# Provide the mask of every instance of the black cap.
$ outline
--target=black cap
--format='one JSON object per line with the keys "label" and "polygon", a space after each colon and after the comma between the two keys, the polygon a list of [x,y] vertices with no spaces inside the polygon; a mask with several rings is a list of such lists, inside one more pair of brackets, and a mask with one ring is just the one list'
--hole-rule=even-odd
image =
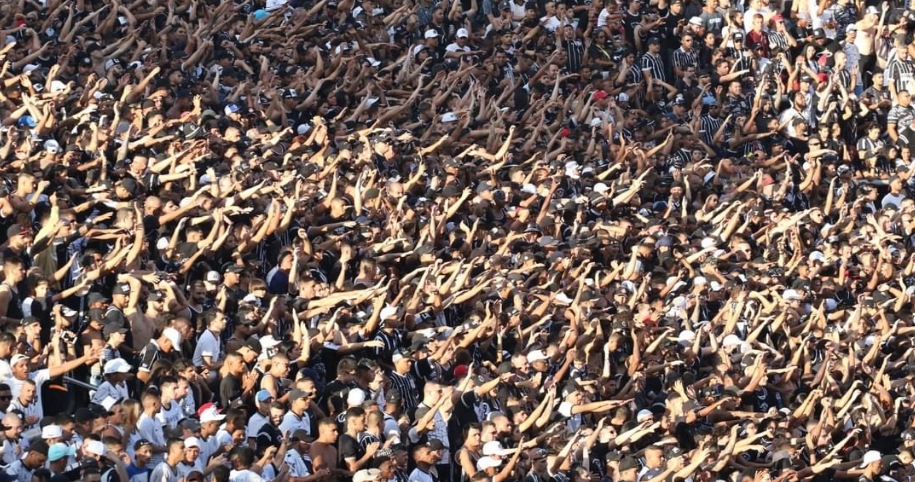
{"label": "black cap", "polygon": [[136,196],[139,190],[139,186],[136,180],[131,177],[126,177],[121,180],[121,186],[132,196]]}
{"label": "black cap", "polygon": [[402,402],[402,396],[399,391],[395,389],[391,389],[385,393],[385,402],[393,404]]}
{"label": "black cap", "polygon": [[816,28],[818,29],[814,29],[813,34],[814,38],[817,39],[825,39],[826,35],[824,29],[820,28]]}
{"label": "black cap", "polygon": [[90,306],[95,303],[100,302],[110,302],[109,298],[106,297],[100,293],[94,292],[89,294],[87,300],[88,305]]}
{"label": "black cap", "polygon": [[262,351],[262,347],[260,343],[257,339],[249,339],[245,344],[248,348],[257,353],[261,353]]}
{"label": "black cap", "polygon": [[130,285],[126,283],[119,283],[114,286],[112,293],[114,295],[128,295],[130,292]]}
{"label": "black cap", "polygon": [[34,317],[30,316],[26,316],[21,319],[21,326],[27,326],[33,323],[39,323],[39,321]]}
{"label": "black cap", "polygon": [[443,444],[440,440],[436,439],[430,439],[426,445],[427,446],[429,450],[441,450],[445,449]]}
{"label": "black cap", "polygon": [[621,459],[619,463],[618,470],[619,472],[623,472],[629,470],[635,469],[639,469],[640,465],[638,461],[634,457],[626,456]]}
{"label": "black cap", "polygon": [[74,415],[76,423],[83,423],[95,420],[100,417],[88,408],[82,407],[77,409]]}
{"label": "black cap", "polygon": [[652,37],[648,39],[648,45],[656,44],[660,44],[661,43],[659,38],[657,37]]}
{"label": "black cap", "polygon": [[110,337],[111,334],[116,333],[126,334],[129,330],[127,328],[117,323],[106,323],[103,329],[103,333],[105,337]]}
{"label": "black cap", "polygon": [[243,267],[235,263],[231,262],[226,262],[228,263],[223,264],[221,271],[224,273],[240,273],[244,271]]}

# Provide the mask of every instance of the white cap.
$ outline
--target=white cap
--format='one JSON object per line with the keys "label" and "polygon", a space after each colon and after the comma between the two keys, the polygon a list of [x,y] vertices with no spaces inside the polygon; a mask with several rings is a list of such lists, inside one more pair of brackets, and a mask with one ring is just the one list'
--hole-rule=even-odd
{"label": "white cap", "polygon": [[701,240],[701,247],[704,249],[713,247],[717,245],[717,240],[711,237],[706,237]]}
{"label": "white cap", "polygon": [[787,301],[799,301],[803,299],[803,298],[797,290],[793,289],[786,289],[783,294],[783,299]]}
{"label": "white cap", "polygon": [[710,290],[716,292],[720,291],[723,287],[723,285],[719,282],[715,280],[713,280],[709,282],[709,284]]}
{"label": "white cap", "polygon": [[438,33],[435,29],[430,29],[425,31],[424,36],[425,39],[437,38],[438,37]]}
{"label": "white cap", "polygon": [[456,37],[459,38],[467,38],[469,37],[469,33],[467,29],[465,28],[460,28],[456,33]]}
{"label": "white cap", "polygon": [[354,474],[352,478],[353,482],[367,482],[376,481],[380,479],[381,473],[380,469],[373,468],[371,469],[363,469],[358,471]]}
{"label": "white cap", "polygon": [[22,361],[28,361],[29,357],[25,356],[27,355],[18,354],[14,356],[13,356],[10,362],[10,366],[13,367],[17,364]]}
{"label": "white cap", "polygon": [[825,258],[824,254],[822,252],[818,251],[814,251],[809,254],[808,259],[811,261],[815,261],[824,262]]}
{"label": "white cap", "polygon": [[95,440],[89,440],[84,443],[83,447],[86,452],[100,456],[104,456],[106,454],[106,450],[105,446],[101,441]]}
{"label": "white cap", "polygon": [[29,72],[35,70],[37,70],[40,66],[36,64],[28,64],[23,67],[23,72]]}
{"label": "white cap", "polygon": [[216,271],[210,271],[206,274],[205,281],[205,282],[214,283],[219,283],[220,281],[220,274]]}
{"label": "white cap", "polygon": [[872,463],[879,461],[881,461],[882,457],[881,453],[875,450],[871,450],[866,452],[863,458],[861,463],[860,468],[865,468]]}
{"label": "white cap", "polygon": [[737,335],[731,334],[725,337],[722,343],[723,346],[725,347],[741,345],[742,341]]}
{"label": "white cap", "polygon": [[360,405],[365,402],[366,398],[365,392],[362,389],[355,388],[350,390],[347,397],[347,405],[352,407]]}
{"label": "white cap", "polygon": [[624,92],[620,92],[622,93],[618,94],[617,99],[620,102],[627,102],[631,99],[630,98],[628,94]]}
{"label": "white cap", "polygon": [[505,449],[499,441],[491,441],[485,443],[483,447],[482,452],[484,456],[505,456],[511,453],[511,452]]}
{"label": "white cap", "polygon": [[499,467],[502,462],[492,457],[484,456],[477,461],[477,470],[483,471],[492,468]]}
{"label": "white cap", "polygon": [[541,361],[549,359],[542,350],[533,350],[527,354],[527,359],[528,363],[532,363],[536,361]]}
{"label": "white cap", "polygon": [[688,23],[689,23],[693,25],[702,26],[703,24],[702,20],[699,16],[695,16],[690,18]]}
{"label": "white cap", "polygon": [[162,238],[159,238],[156,244],[157,249],[160,251],[166,250],[169,245],[169,239],[165,237],[160,237]]}
{"label": "white cap", "polygon": [[63,435],[62,428],[57,425],[48,425],[43,427],[41,431],[41,438],[44,439],[61,438]]}
{"label": "white cap", "polygon": [[601,182],[602,183],[598,183],[593,186],[593,191],[602,194],[607,191],[609,190],[609,188],[606,184]]}
{"label": "white cap", "polygon": [[200,422],[203,423],[214,421],[220,421],[224,419],[227,415],[219,413],[215,406],[211,406],[205,410],[200,414]]}
{"label": "white cap", "polygon": [[62,91],[66,89],[66,84],[59,80],[52,80],[50,88],[50,92],[54,93]]}
{"label": "white cap", "polygon": [[529,183],[527,184],[526,184],[522,187],[521,192],[529,194],[536,194],[537,190],[535,185]]}
{"label": "white cap", "polygon": [[708,280],[703,276],[695,276],[693,279],[693,285],[695,286],[699,286],[708,284]]}
{"label": "white cap", "polygon": [[60,144],[55,140],[53,139],[49,139],[44,142],[43,146],[44,150],[51,154],[58,154],[61,150]]}
{"label": "white cap", "polygon": [[636,418],[637,422],[641,422],[645,421],[654,416],[654,415],[651,411],[646,409],[641,409],[637,414]]}
{"label": "white cap", "polygon": [[380,315],[380,319],[383,320],[396,316],[397,312],[397,307],[392,306],[388,305],[381,309]]}
{"label": "white cap", "polygon": [[105,363],[104,368],[104,373],[105,375],[117,373],[126,373],[131,370],[132,366],[123,359],[121,358],[115,358]]}
{"label": "white cap", "polygon": [[168,327],[163,330],[162,335],[169,340],[172,344],[173,348],[177,349],[181,346],[182,337],[180,333],[175,329],[171,327]]}
{"label": "white cap", "polygon": [[193,447],[200,448],[200,440],[195,437],[190,437],[184,440],[185,448],[191,448]]}
{"label": "white cap", "polygon": [[444,123],[457,122],[458,118],[456,114],[452,112],[449,112],[442,115],[441,122]]}
{"label": "white cap", "polygon": [[696,337],[695,331],[688,330],[684,330],[679,333],[678,337],[678,341],[680,344],[684,344],[688,345],[693,343]]}
{"label": "white cap", "polygon": [[110,411],[113,406],[117,403],[118,403],[118,400],[111,396],[107,396],[99,403],[106,411]]}
{"label": "white cap", "polygon": [[262,349],[267,350],[272,348],[276,346],[282,342],[271,335],[265,335],[267,336],[260,337],[259,341],[262,347]]}

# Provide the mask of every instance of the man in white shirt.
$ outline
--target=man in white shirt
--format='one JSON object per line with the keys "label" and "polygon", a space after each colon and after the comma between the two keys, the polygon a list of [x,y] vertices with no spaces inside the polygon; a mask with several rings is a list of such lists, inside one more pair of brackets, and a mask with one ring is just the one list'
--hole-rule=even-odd
{"label": "man in white shirt", "polygon": [[20,389],[19,394],[11,403],[10,408],[14,410],[18,410],[22,413],[24,421],[24,430],[29,430],[43,418],[43,411],[41,406],[36,403],[36,383],[32,380],[24,380]]}
{"label": "man in white shirt", "polygon": [[35,382],[36,390],[35,402],[41,407],[41,387],[47,380],[61,376],[85,364],[92,364],[97,360],[101,354],[101,349],[93,350],[84,356],[61,364],[31,372],[29,368],[29,357],[20,354],[13,356],[10,364],[12,375],[6,382],[10,387],[14,400],[18,395],[24,381],[29,379]]}
{"label": "man in white shirt", "polygon": [[153,456],[149,464],[157,467],[165,461],[164,453],[166,452],[166,441],[161,423],[156,420],[156,415],[160,410],[161,406],[159,394],[153,391],[147,391],[142,398],[143,413],[140,416],[137,423],[137,433],[140,438],[148,440],[152,445]]}
{"label": "man in white shirt", "polygon": [[200,367],[204,367],[208,369],[210,374],[210,383],[215,379],[222,364],[223,356],[220,335],[225,328],[226,324],[224,313],[215,310],[205,312],[202,316],[203,321],[207,322],[207,329],[199,337],[193,356],[193,365]]}
{"label": "man in white shirt", "polygon": [[203,461],[209,461],[210,457],[219,450],[219,446],[216,434],[218,433],[220,424],[226,416],[220,413],[214,403],[208,403],[201,406],[198,410],[198,414],[200,422],[200,453],[199,458]]}
{"label": "man in white shirt", "polygon": [[92,402],[100,405],[109,397],[114,400],[125,400],[130,398],[126,382],[127,374],[131,369],[131,365],[121,358],[115,358],[105,363],[103,370],[105,380],[94,393],[92,397]]}
{"label": "man in white shirt", "polygon": [[178,464],[177,469],[179,478],[184,478],[186,479],[191,472],[196,471],[203,472],[203,465],[199,459],[200,449],[200,441],[195,437],[191,437],[184,440],[184,456]]}
{"label": "man in white shirt", "polygon": [[246,438],[250,441],[257,438],[257,435],[263,425],[270,422],[271,409],[271,405],[273,398],[269,391],[265,390],[261,390],[255,394],[255,402],[258,411],[249,419],[246,429]]}
{"label": "man in white shirt", "polygon": [[468,41],[469,33],[467,29],[461,27],[456,34],[455,41],[447,46],[445,56],[446,58],[459,59],[464,56],[473,54],[473,50],[468,45]]}
{"label": "man in white shirt", "polygon": [[179,386],[177,378],[170,376],[165,376],[160,381],[160,409],[155,416],[156,421],[160,423],[164,429],[171,432],[177,429],[178,422],[185,417],[179,403],[176,400],[182,395],[177,392]]}
{"label": "man in white shirt", "polygon": [[[311,469],[312,465],[309,453],[310,443],[315,439],[306,432],[302,430],[298,430],[291,435],[289,447],[283,460],[289,468],[289,472],[292,477],[302,478],[312,475]],[[329,468],[322,469],[329,474]]]}
{"label": "man in white shirt", "polygon": [[156,466],[149,478],[150,482],[178,482],[179,478],[177,467],[180,461],[184,458],[185,448],[184,440],[175,438],[169,440],[167,444],[167,457],[160,463]]}
{"label": "man in white shirt", "polygon": [[306,392],[299,390],[292,390],[289,398],[290,408],[283,418],[283,420],[279,428],[282,434],[293,433],[297,430],[301,429],[310,434],[311,428],[310,416],[306,411],[309,405],[309,403]]}

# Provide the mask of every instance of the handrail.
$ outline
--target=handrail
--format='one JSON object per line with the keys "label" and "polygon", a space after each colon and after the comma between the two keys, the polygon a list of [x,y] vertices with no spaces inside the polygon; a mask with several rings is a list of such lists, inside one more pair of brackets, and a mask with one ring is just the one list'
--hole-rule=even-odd
{"label": "handrail", "polygon": [[97,390],[98,387],[89,383],[80,380],[74,379],[68,376],[63,376],[62,378],[66,383],[75,385],[87,390]]}

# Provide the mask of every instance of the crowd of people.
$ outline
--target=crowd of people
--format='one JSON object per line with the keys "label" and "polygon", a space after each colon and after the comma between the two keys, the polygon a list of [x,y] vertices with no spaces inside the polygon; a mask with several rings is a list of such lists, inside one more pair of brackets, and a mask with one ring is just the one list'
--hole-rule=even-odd
{"label": "crowd of people", "polygon": [[834,480],[912,482],[915,474],[915,158],[915,3],[892,0],[325,0],[12,0],[0,3],[0,443],[0,482],[826,482]]}

